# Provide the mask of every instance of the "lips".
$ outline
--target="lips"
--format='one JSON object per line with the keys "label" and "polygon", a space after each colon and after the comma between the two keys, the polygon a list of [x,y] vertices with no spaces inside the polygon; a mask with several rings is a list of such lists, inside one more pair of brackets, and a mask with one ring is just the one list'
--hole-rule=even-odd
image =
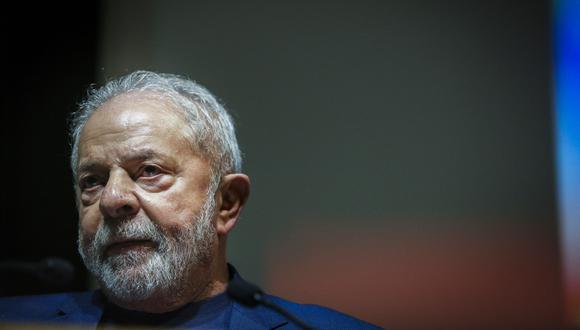
{"label": "lips", "polygon": [[133,251],[139,251],[150,250],[155,249],[156,245],[152,240],[146,239],[124,239],[115,241],[107,245],[105,249],[105,256],[108,256],[125,253]]}

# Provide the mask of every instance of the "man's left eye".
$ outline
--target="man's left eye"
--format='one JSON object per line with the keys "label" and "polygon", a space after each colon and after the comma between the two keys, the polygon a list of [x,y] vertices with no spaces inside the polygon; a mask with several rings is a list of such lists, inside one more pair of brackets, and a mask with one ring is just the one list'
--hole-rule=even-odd
{"label": "man's left eye", "polygon": [[161,173],[159,169],[157,167],[150,165],[146,165],[148,166],[144,166],[141,173],[141,176],[146,177],[152,177],[157,175]]}

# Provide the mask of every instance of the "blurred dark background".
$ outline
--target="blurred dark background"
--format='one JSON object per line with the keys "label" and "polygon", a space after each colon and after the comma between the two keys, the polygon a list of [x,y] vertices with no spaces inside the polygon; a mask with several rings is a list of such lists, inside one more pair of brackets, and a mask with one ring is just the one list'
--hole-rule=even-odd
{"label": "blurred dark background", "polygon": [[[237,119],[239,140],[245,155],[245,170],[254,181],[250,203],[229,244],[231,260],[244,275],[274,293],[302,302],[323,304],[394,329],[473,326],[549,328],[562,320],[562,305],[554,169],[550,31],[551,3],[547,1],[429,1],[239,2],[86,1],[70,4],[21,4],[11,13],[16,23],[1,23],[7,36],[3,106],[2,260],[38,262],[50,256],[64,257],[75,265],[77,276],[68,289],[83,290],[89,282],[76,251],[77,222],[68,159],[67,118],[89,85],[139,68],[185,74],[203,84],[221,98]],[[2,283],[3,290],[15,290],[19,276],[12,275]],[[24,287],[31,292],[43,291],[25,280]]]}
{"label": "blurred dark background", "polygon": [[[3,295],[45,292],[64,289],[58,286],[54,288],[36,277],[42,265],[30,265],[51,257],[63,258],[74,264],[77,271],[76,280],[69,284],[62,284],[68,289],[80,290],[87,287],[87,277],[76,251],[77,218],[72,185],[72,176],[68,164],[69,146],[67,134],[67,117],[84,95],[87,87],[97,79],[95,75],[98,55],[99,8],[98,1],[83,1],[70,4],[43,2],[33,4],[21,2],[15,3],[3,13],[2,26],[4,38],[2,56],[4,64],[2,86],[2,150],[1,229],[0,251],[2,263],[0,268],[4,267],[0,291]],[[32,266],[36,271],[27,271]]]}

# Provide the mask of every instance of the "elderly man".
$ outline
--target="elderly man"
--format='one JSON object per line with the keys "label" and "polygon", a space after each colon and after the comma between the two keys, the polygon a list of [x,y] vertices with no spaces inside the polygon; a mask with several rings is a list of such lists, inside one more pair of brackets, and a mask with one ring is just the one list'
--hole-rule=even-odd
{"label": "elderly man", "polygon": [[[225,292],[229,282],[239,277],[234,268],[227,264],[226,251],[227,236],[236,224],[250,192],[250,179],[241,172],[241,157],[230,116],[210,92],[198,84],[179,76],[142,71],[137,71],[91,91],[73,117],[71,132],[73,146],[71,158],[79,216],[78,248],[85,265],[98,281],[100,291],[2,299],[0,303],[0,319],[4,321],[74,323],[106,327],[120,325],[164,326],[173,328],[250,329],[295,327],[287,318],[264,307],[246,307],[231,299]],[[314,328],[376,328],[371,325],[323,307],[296,304],[276,297],[266,296]]]}

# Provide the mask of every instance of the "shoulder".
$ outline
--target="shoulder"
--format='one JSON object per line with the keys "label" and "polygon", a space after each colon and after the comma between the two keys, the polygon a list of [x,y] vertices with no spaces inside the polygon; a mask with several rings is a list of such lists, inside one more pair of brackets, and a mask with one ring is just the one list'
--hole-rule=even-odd
{"label": "shoulder", "polygon": [[[301,304],[284,299],[273,295],[265,294],[264,296],[274,304],[282,308],[308,325],[317,329],[383,329],[374,325],[345,314],[323,306],[308,304]],[[273,310],[262,305],[251,307],[243,306],[239,301],[234,301],[234,312],[232,315],[232,329],[256,329],[265,326],[270,329],[276,329],[280,328],[289,329],[297,329],[298,327],[291,323],[281,314]],[[228,263],[228,267],[230,274],[230,284],[236,281],[249,283],[243,279],[232,265]],[[258,288],[251,284],[249,290],[244,288],[244,295]]]}
{"label": "shoulder", "polygon": [[309,323],[316,328],[325,329],[331,328],[336,329],[344,328],[342,329],[380,329],[379,327],[332,309],[318,305],[310,304],[301,304],[289,301],[279,297],[269,295],[270,299],[300,318],[309,322]]}
{"label": "shoulder", "polygon": [[65,314],[65,310],[70,309],[70,306],[76,306],[85,304],[91,300],[92,292],[76,292],[74,293],[65,293],[29,296],[22,296],[6,297],[0,298],[0,322],[39,321],[47,321],[55,319]]}
{"label": "shoulder", "polygon": [[[272,295],[266,295],[272,302],[280,306],[309,325],[317,329],[382,329],[382,328],[348,315],[326,307],[312,304],[301,304],[294,302]],[[277,313],[261,306],[254,308],[252,312],[261,314],[262,318],[267,317],[268,314]],[[246,311],[249,311],[246,306]]]}

